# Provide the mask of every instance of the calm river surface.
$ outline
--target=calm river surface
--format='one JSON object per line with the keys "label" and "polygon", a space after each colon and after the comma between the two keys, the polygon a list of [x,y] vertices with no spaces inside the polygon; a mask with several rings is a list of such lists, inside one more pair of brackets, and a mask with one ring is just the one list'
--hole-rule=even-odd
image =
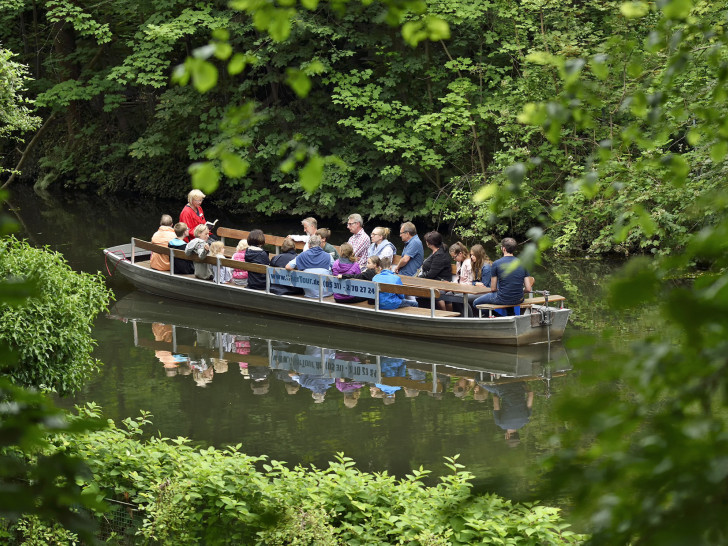
{"label": "calm river surface", "polygon": [[[153,423],[148,432],[168,437],[185,436],[202,445],[242,444],[243,451],[293,463],[324,465],[340,451],[353,458],[360,469],[403,475],[421,465],[439,475],[447,472],[443,457],[460,454],[460,461],[475,475],[478,486],[513,499],[529,499],[538,484],[539,458],[550,451],[549,437],[565,425],[554,418],[552,407],[560,392],[577,386],[578,378],[561,343],[550,348],[459,350],[457,346],[404,340],[382,335],[339,330],[306,322],[229,312],[141,294],[117,275],[107,278],[118,299],[108,313],[98,317],[92,335],[99,342],[95,354],[104,368],[73,397],[58,400],[62,407],[93,401],[115,422],[150,411]],[[36,246],[47,245],[63,254],[76,271],[107,272],[101,249],[128,241],[131,236],[149,239],[165,211],[176,218],[183,204],[114,197],[39,197],[27,188],[16,187],[9,202],[21,225],[20,235]],[[581,261],[544,267],[535,272],[537,288],[567,295],[574,303],[573,329],[599,327],[598,284],[613,267],[603,262]],[[245,217],[225,215],[206,202],[207,219],[220,218],[220,225],[241,228],[261,227],[267,232],[282,234],[300,232],[300,220],[251,226]],[[342,243],[347,236],[343,225],[333,227],[332,243]],[[517,429],[520,439],[506,439],[504,427]]]}

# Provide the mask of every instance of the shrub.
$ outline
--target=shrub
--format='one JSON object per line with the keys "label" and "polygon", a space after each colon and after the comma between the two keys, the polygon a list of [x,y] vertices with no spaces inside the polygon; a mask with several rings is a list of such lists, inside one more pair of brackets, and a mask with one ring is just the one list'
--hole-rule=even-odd
{"label": "shrub", "polygon": [[10,377],[19,384],[55,390],[61,393],[67,393],[79,388],[90,374],[98,369],[100,363],[90,355],[96,342],[89,336],[94,319],[101,310],[105,310],[112,293],[106,288],[101,273],[94,275],[73,271],[59,252],[33,247],[12,237],[0,238],[0,279],[15,280],[26,279],[35,285],[36,291],[22,306],[0,305],[0,340],[8,344],[19,356],[18,365],[9,371]]}
{"label": "shrub", "polygon": [[[139,438],[143,425],[150,422],[144,413],[141,418],[124,420],[124,427],[116,427],[112,421],[108,429],[83,435],[59,437],[56,441],[57,449],[82,457],[94,475],[86,485],[93,489],[100,488],[107,496],[127,499],[138,504],[145,519],[137,534],[152,542],[181,544],[218,543],[323,545],[346,544],[402,543],[427,545],[489,543],[512,544],[577,544],[584,538],[568,530],[557,509],[531,504],[515,504],[494,495],[473,495],[471,491],[472,476],[456,462],[457,457],[447,460],[452,473],[434,487],[426,487],[420,479],[429,473],[419,468],[401,480],[384,473],[365,473],[356,469],[352,460],[340,454],[324,469],[297,467],[290,469],[280,462],[244,455],[237,446],[224,449],[193,449],[184,438],[174,439],[152,438],[142,443]],[[91,404],[80,412],[86,417],[99,417],[98,407]]]}

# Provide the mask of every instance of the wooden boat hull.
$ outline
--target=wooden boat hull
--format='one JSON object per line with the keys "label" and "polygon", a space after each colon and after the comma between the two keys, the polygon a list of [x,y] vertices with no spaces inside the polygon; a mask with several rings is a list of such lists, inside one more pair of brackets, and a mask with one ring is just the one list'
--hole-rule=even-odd
{"label": "wooden boat hull", "polygon": [[[104,250],[111,268],[122,275],[141,291],[174,299],[218,306],[236,310],[244,310],[279,316],[299,318],[308,323],[319,324],[341,325],[349,328],[385,332],[390,335],[465,342],[481,344],[519,346],[558,340],[562,338],[570,313],[569,309],[549,308],[550,325],[540,324],[541,313],[511,317],[487,318],[435,317],[411,315],[329,302],[296,296],[274,295],[233,285],[218,285],[211,282],[154,270],[131,262],[131,245],[122,245]],[[149,258],[149,252],[136,250],[135,260],[141,261]]]}

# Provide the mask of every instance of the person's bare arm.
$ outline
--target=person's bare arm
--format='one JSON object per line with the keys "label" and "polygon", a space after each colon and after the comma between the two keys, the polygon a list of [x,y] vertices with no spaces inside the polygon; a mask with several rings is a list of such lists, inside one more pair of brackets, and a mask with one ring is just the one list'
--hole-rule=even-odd
{"label": "person's bare arm", "polygon": [[497,290],[497,284],[498,280],[497,276],[492,276],[491,279],[491,285],[490,283],[491,292],[496,292]]}
{"label": "person's bare arm", "polygon": [[526,292],[531,292],[533,288],[534,282],[534,277],[530,276],[524,279],[524,284]]}

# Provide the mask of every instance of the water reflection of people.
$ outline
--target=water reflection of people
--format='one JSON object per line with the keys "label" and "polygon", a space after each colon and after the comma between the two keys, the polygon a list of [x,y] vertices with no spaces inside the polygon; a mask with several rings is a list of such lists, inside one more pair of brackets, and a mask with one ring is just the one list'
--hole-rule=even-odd
{"label": "water reflection of people", "polygon": [[[353,381],[348,381],[344,378],[337,378],[335,381],[335,387],[343,394],[345,407],[350,408],[350,409],[356,406],[360,397],[362,388],[364,387],[364,383]],[[338,352],[337,357],[342,356]]]}
{"label": "water reflection of people", "polygon": [[518,430],[524,427],[530,420],[534,394],[525,381],[515,381],[517,382],[504,383],[493,385],[482,385],[486,390],[493,394],[494,420],[499,427],[505,430],[505,439],[510,446],[517,446],[520,442],[520,435]]}
{"label": "water reflection of people", "polygon": [[[173,376],[177,374],[177,369],[179,365],[176,358],[170,351],[162,350],[155,350],[155,356],[164,365],[165,373],[169,376]],[[159,323],[152,323],[152,331],[156,342],[172,343],[173,334],[171,325]]]}
{"label": "water reflection of people", "polygon": [[453,393],[457,398],[464,399],[474,387],[475,382],[473,379],[465,378],[459,378],[455,383],[453,389]]}
{"label": "water reflection of people", "polygon": [[372,398],[379,398],[383,400],[384,405],[389,405],[394,404],[395,400],[395,393],[402,388],[398,386],[392,386],[384,384],[377,383],[370,387],[370,394]]}
{"label": "water reflection of people", "polygon": [[288,374],[292,379],[300,384],[300,386],[311,390],[313,399],[315,403],[324,403],[326,392],[330,386],[334,384],[335,379],[318,375],[306,374],[299,374],[292,372]]}
{"label": "water reflection of people", "polygon": [[253,366],[248,368],[251,381],[251,388],[254,395],[262,396],[268,394],[270,388],[269,375],[270,370],[268,367],[260,366]]}

